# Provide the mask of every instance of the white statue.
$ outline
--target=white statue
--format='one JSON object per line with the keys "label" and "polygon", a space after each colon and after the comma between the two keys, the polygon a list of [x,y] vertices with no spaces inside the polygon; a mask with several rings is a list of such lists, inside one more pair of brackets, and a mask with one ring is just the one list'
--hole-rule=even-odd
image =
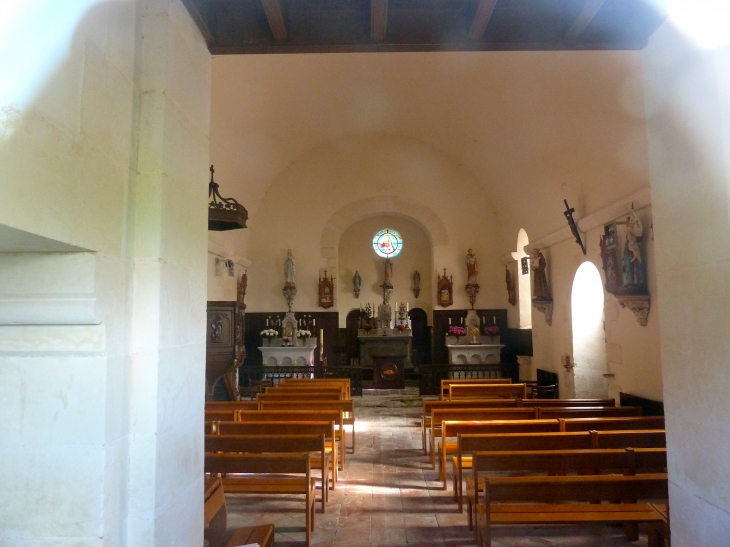
{"label": "white statue", "polygon": [[288,249],[287,256],[284,266],[285,285],[295,285],[295,265],[291,249]]}

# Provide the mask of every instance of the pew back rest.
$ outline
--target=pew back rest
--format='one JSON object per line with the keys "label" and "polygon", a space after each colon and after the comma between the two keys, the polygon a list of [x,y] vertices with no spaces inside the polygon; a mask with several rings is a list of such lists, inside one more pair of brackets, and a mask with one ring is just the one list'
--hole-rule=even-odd
{"label": "pew back rest", "polygon": [[543,418],[564,418],[617,417],[641,416],[642,412],[641,407],[614,407],[610,408],[566,407],[558,408],[542,407],[538,407],[538,417]]}
{"label": "pew back rest", "polygon": [[481,421],[455,421],[447,420],[442,422],[442,438],[455,437],[466,434],[526,433],[553,432],[559,432],[560,424],[558,420],[503,420]]}
{"label": "pew back rest", "polygon": [[530,407],[552,408],[557,407],[566,407],[570,408],[575,407],[615,407],[615,399],[524,399],[520,401],[521,406]]}
{"label": "pew back rest", "polygon": [[664,430],[635,430],[633,431],[591,431],[593,448],[623,448],[627,447],[640,448],[666,448],[666,435]]}
{"label": "pew back rest", "polygon": [[483,379],[442,379],[441,381],[440,400],[448,399],[450,386],[453,384],[512,384],[512,378],[485,378]]}
{"label": "pew back rest", "polygon": [[205,403],[205,412],[222,411],[249,410],[254,410],[258,407],[256,401],[209,401]]}
{"label": "pew back rest", "polygon": [[443,421],[480,421],[503,420],[528,420],[536,418],[536,409],[521,408],[488,408],[484,409],[433,409],[431,416],[431,424],[432,428],[441,425]]}
{"label": "pew back rest", "polygon": [[434,409],[445,409],[452,408],[457,409],[480,408],[516,408],[518,404],[518,399],[474,399],[470,400],[449,401],[429,400],[423,400],[423,416],[430,416]]}
{"label": "pew back rest", "polygon": [[278,385],[276,386],[267,388],[265,393],[288,393],[301,394],[305,395],[310,392],[323,394],[328,393],[338,393],[341,399],[349,399],[349,393],[344,385],[326,386],[318,385],[314,386],[304,385],[292,385],[282,386]]}
{"label": "pew back rest", "polygon": [[246,453],[242,454],[234,453],[205,453],[205,473],[221,473],[277,474],[305,474],[309,476],[311,471],[310,464],[310,452],[300,453]]}
{"label": "pew back rest", "polygon": [[526,384],[451,384],[449,390],[449,400],[455,400],[459,398],[487,398],[491,397],[498,398],[517,398],[526,399]]}
{"label": "pew back rest", "polygon": [[323,421],[317,422],[311,421],[299,422],[263,421],[253,422],[219,422],[217,428],[220,435],[295,435],[299,434],[304,435],[315,435],[324,434],[327,440],[332,440],[335,436],[334,421]]}
{"label": "pew back rest", "polygon": [[223,421],[235,421],[238,409],[221,410],[205,410],[204,418],[206,422]]}
{"label": "pew back rest", "polygon": [[244,422],[249,421],[277,421],[281,422],[292,421],[334,421],[341,431],[343,428],[343,412],[340,410],[256,410],[254,411],[238,411],[238,421]]}
{"label": "pew back rest", "polygon": [[460,435],[459,441],[462,453],[467,453],[479,451],[507,451],[588,449],[593,448],[591,434],[586,432],[564,433],[516,433],[496,434]]}
{"label": "pew back rest", "polygon": [[629,417],[609,417],[587,418],[561,418],[561,431],[620,430],[630,430],[639,429],[643,430],[658,429],[665,429],[665,418],[661,416],[631,416]]}
{"label": "pew back rest", "polygon": [[325,449],[325,433],[315,435],[205,435],[205,453],[220,452],[260,453],[269,452],[320,452],[324,457]]}
{"label": "pew back rest", "polygon": [[532,502],[555,503],[565,501],[577,501],[588,502],[596,500],[609,501],[620,499],[666,499],[668,495],[668,486],[667,475],[662,473],[631,476],[617,475],[596,475],[553,477],[487,477],[484,481],[484,495],[488,506],[492,503],[519,503]]}
{"label": "pew back rest", "polygon": [[354,400],[320,401],[317,400],[313,401],[308,399],[294,401],[288,400],[284,401],[280,400],[261,400],[258,407],[262,410],[292,410],[296,409],[309,410],[336,410],[346,412],[350,414],[350,416],[354,416]]}
{"label": "pew back rest", "polygon": [[[274,392],[258,393],[256,396],[256,401],[293,401],[305,399],[313,401],[319,400],[324,401],[343,401],[341,392],[308,392],[304,393],[290,392]],[[255,406],[252,410],[256,410]]]}

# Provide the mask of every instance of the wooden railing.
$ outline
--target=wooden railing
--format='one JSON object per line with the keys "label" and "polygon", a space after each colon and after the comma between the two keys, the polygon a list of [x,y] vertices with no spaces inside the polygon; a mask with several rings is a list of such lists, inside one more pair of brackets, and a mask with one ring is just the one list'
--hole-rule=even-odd
{"label": "wooden railing", "polygon": [[421,365],[419,369],[420,375],[419,391],[420,395],[439,395],[442,379],[466,379],[511,378],[514,384],[519,381],[519,365],[515,363],[500,363],[498,364],[466,364],[450,365],[446,364],[432,365]]}
{"label": "wooden railing", "polygon": [[322,367],[316,366],[243,366],[239,368],[239,381],[241,386],[249,386],[252,380],[259,381],[265,379],[269,379],[276,383],[285,378],[350,378],[351,396],[362,396],[362,372],[359,367],[335,366]]}

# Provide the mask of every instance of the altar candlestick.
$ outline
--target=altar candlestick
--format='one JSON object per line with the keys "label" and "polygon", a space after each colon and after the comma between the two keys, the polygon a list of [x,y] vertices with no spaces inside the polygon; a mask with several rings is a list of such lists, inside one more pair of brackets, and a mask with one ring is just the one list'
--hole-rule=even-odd
{"label": "altar candlestick", "polygon": [[266,322],[266,326],[269,327],[269,320],[267,317]]}
{"label": "altar candlestick", "polygon": [[451,325],[451,319],[449,316],[448,322],[449,320],[449,325]]}
{"label": "altar candlestick", "polygon": [[493,316],[493,324],[496,324],[496,316]]}
{"label": "altar candlestick", "polygon": [[313,326],[316,326],[316,319],[313,319]]}

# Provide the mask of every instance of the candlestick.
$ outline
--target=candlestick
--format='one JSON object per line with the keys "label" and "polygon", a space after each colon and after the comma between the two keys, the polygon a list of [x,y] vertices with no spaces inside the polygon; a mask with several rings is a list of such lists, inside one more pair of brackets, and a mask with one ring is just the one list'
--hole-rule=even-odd
{"label": "candlestick", "polygon": [[316,319],[313,319],[313,326],[316,326]]}
{"label": "candlestick", "polygon": [[269,320],[267,317],[266,322],[266,326],[269,327]]}
{"label": "candlestick", "polygon": [[493,324],[496,324],[496,316],[493,316]]}
{"label": "candlestick", "polygon": [[450,316],[448,320],[449,324],[450,326],[451,324],[451,320]]}

